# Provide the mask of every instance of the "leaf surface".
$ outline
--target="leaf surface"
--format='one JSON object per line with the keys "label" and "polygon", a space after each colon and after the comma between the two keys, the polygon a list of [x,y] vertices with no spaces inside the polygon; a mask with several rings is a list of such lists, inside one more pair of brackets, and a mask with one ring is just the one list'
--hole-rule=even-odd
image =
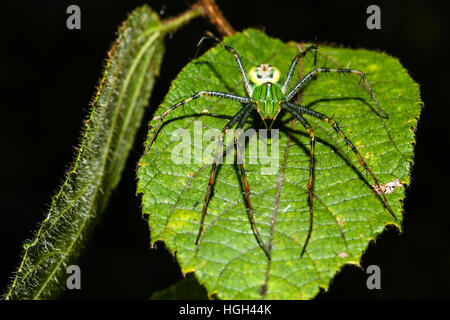
{"label": "leaf surface", "polygon": [[[256,222],[264,242],[273,244],[270,262],[257,242],[249,221],[242,180],[236,164],[219,164],[213,193],[209,201],[204,230],[198,246],[195,245],[205,194],[210,176],[210,161],[217,143],[208,139],[208,131],[217,133],[243,105],[226,100],[199,98],[173,111],[165,120],[153,146],[140,162],[138,192],[142,193],[143,214],[148,214],[152,243],[161,239],[176,256],[184,273],[193,272],[210,293],[222,299],[311,299],[318,293],[320,287],[327,289],[332,278],[346,263],[358,264],[370,240],[375,239],[389,223],[400,227],[402,219],[402,201],[405,191],[402,185],[385,196],[399,220],[394,221],[371,186],[374,182],[361,166],[351,150],[328,124],[305,115],[315,130],[317,139],[314,193],[314,228],[305,255],[299,258],[309,225],[309,208],[307,187],[309,172],[309,137],[304,128],[286,112],[282,113],[274,126],[279,132],[279,151],[271,157],[276,169],[269,171],[271,164],[264,163],[264,157],[249,158],[251,153],[247,146],[245,164]],[[301,94],[301,104],[334,118],[347,136],[355,145],[382,185],[399,179],[403,185],[408,185],[413,154],[414,132],[421,107],[419,88],[396,58],[380,52],[319,46],[318,66],[336,67],[345,68],[350,63],[352,69],[364,71],[381,106],[389,115],[389,119],[380,118],[367,90],[354,75],[321,74]],[[232,55],[219,45],[190,63],[180,72],[151,124],[154,129],[159,116],[172,105],[202,90],[213,90],[245,95],[239,72]],[[285,78],[292,59],[298,51],[296,44],[280,42],[253,28],[224,40],[240,53],[245,69],[261,63],[269,63],[278,68]],[[303,75],[313,69],[313,56],[309,54],[299,66],[290,87]],[[184,131],[190,137],[189,148],[184,154],[186,163],[179,163],[180,136]],[[265,127],[254,111],[243,129],[255,128],[257,132]]]}

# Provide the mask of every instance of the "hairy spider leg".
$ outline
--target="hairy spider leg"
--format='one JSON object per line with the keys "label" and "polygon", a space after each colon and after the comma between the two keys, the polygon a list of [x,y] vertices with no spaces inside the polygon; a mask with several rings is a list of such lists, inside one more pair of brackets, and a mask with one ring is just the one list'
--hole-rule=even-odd
{"label": "hairy spider leg", "polygon": [[315,158],[315,134],[313,129],[306,119],[302,116],[302,112],[292,104],[288,103],[282,103],[282,107],[295,116],[305,128],[310,138],[310,153],[309,176],[307,187],[309,195],[309,208],[310,210],[309,225],[306,239],[303,245],[301,253],[302,258],[306,249],[306,248],[311,236],[313,227],[313,186],[314,180]]}
{"label": "hairy spider leg", "polygon": [[370,175],[378,188],[381,192],[382,197],[385,206],[388,211],[393,218],[397,221],[397,218],[390,206],[386,198],[385,194],[378,181],[374,174],[368,166],[354,145],[345,135],[342,131],[337,124],[335,120],[323,114],[304,107],[287,102],[283,104],[292,110],[296,109],[295,110],[300,113],[309,115],[319,119],[332,126],[332,127],[339,135],[351,149],[356,156],[360,164]]}
{"label": "hairy spider leg", "polygon": [[205,39],[212,39],[219,43],[220,44],[228,51],[232,54],[237,64],[244,82],[244,86],[247,93],[249,97],[251,97],[253,92],[252,86],[251,86],[244,68],[240,57],[236,50],[230,46],[226,44],[220,39],[210,32],[206,32],[204,37],[201,38],[197,46],[197,47],[201,46],[201,45]]}
{"label": "hairy spider leg", "polygon": [[281,89],[283,93],[285,93],[293,75],[295,71],[295,69],[300,59],[306,56],[307,52],[314,51],[314,58],[313,69],[315,69],[316,68],[318,44],[313,44],[309,46],[303,51],[298,53],[294,58],[291,63],[285,82],[282,87]]}
{"label": "hairy spider leg", "polygon": [[250,200],[250,190],[243,165],[241,160],[241,156],[237,145],[239,138],[239,134],[254,107],[254,104],[248,104],[239,111],[227,124],[222,131],[219,140],[212,166],[208,185],[204,200],[201,219],[199,229],[195,243],[197,246],[204,226],[204,220],[207,213],[207,206],[210,196],[211,191],[215,183],[215,178],[217,163],[220,155],[223,151],[223,145],[224,137],[228,130],[232,128],[237,123],[235,136],[234,137],[234,144],[237,156],[237,162],[239,163],[241,172],[243,179],[250,219],[253,230],[259,244],[269,259],[270,259],[270,255],[262,239],[254,219],[253,211]]}
{"label": "hairy spider leg", "polygon": [[242,133],[242,129],[249,115],[249,113],[240,120],[236,128],[237,129],[235,133],[234,140],[234,144],[237,158],[237,162],[239,165],[244,185],[245,192],[249,215],[251,222],[251,224],[258,242],[265,253],[269,260],[271,260],[271,256],[269,251],[262,239],[258,230],[254,217],[253,209],[251,204],[250,195],[250,187],[247,179],[243,161],[242,160],[238,144]]}
{"label": "hairy spider leg", "polygon": [[216,97],[248,104],[252,102],[252,99],[232,94],[222,92],[212,91],[200,91],[192,96],[175,104],[168,109],[162,113],[156,126],[149,144],[146,149],[145,154],[149,152],[151,147],[155,140],[158,133],[163,120],[170,113],[177,108],[185,104],[202,96],[209,97]]}
{"label": "hairy spider leg", "polygon": [[[285,101],[289,101],[293,99],[298,92],[306,87],[311,80],[314,80],[319,73],[349,73],[358,74],[365,84],[370,93],[372,99],[375,103],[378,109],[379,115],[380,116],[388,119],[388,114],[383,110],[379,104],[378,100],[377,100],[373,91],[363,72],[358,70],[349,69],[329,68],[316,68],[311,71],[302,78],[291,90],[285,97]],[[380,115],[383,114],[383,116]]]}
{"label": "hairy spider leg", "polygon": [[224,137],[228,130],[232,128],[236,123],[248,113],[248,109],[252,108],[252,104],[248,104],[248,105],[238,111],[233,117],[226,125],[221,132],[212,165],[210,175],[209,184],[208,184],[204,200],[199,230],[197,236],[195,243],[197,245],[201,235],[203,229],[204,223],[204,219],[206,215],[207,211],[207,206],[209,199],[210,193],[215,182],[215,177],[217,162],[221,153],[223,153],[223,145]]}

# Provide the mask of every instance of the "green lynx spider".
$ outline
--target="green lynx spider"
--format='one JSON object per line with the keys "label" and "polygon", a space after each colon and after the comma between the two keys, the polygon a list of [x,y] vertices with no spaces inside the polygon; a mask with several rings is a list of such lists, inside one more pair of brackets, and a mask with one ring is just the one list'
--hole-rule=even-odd
{"label": "green lynx spider", "polygon": [[[267,129],[271,128],[281,110],[285,110],[292,114],[305,128],[310,138],[310,154],[309,177],[307,185],[310,212],[308,232],[300,256],[303,256],[312,233],[313,223],[313,191],[315,160],[314,156],[315,144],[315,132],[303,115],[307,115],[319,119],[330,125],[353,151],[362,167],[369,173],[379,190],[385,207],[396,220],[396,217],[392,210],[378,181],[361,156],[352,142],[347,138],[333,119],[323,114],[304,107],[292,101],[300,91],[304,89],[320,73],[350,73],[357,74],[365,84],[380,113],[387,119],[387,114],[381,108],[365,76],[361,71],[349,69],[327,68],[316,68],[317,45],[312,45],[299,52],[292,61],[285,81],[282,83],[280,72],[277,68],[267,64],[261,64],[253,67],[246,73],[239,55],[232,47],[227,45],[208,31],[198,44],[198,48],[205,39],[212,39],[216,41],[232,54],[236,62],[242,77],[247,97],[223,92],[211,91],[201,91],[186,99],[175,104],[162,113],[156,126],[146,150],[147,154],[155,140],[164,118],[175,109],[201,96],[222,98],[240,103],[244,105],[225,126],[221,133],[212,166],[208,185],[203,203],[200,225],[195,243],[197,246],[202,232],[211,190],[215,183],[216,166],[219,156],[223,150],[224,137],[227,131],[236,125],[236,129],[242,129],[252,110],[256,109]],[[237,146],[239,136],[235,133],[234,142],[238,162],[243,180],[249,216],[256,239],[269,259],[271,250],[263,242],[255,222],[250,196],[250,190],[240,152]],[[313,70],[308,73],[287,93],[287,89],[300,59],[304,57],[310,50],[315,52]]]}

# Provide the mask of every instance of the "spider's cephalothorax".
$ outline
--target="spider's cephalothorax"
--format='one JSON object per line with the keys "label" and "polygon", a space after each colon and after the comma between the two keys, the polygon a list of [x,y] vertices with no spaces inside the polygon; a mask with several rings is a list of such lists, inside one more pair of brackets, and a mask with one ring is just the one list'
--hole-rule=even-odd
{"label": "spider's cephalothorax", "polygon": [[[381,197],[377,194],[390,214],[396,219],[395,215],[392,210],[378,181],[352,142],[348,139],[335,121],[330,117],[296,103],[294,99],[298,93],[305,89],[311,81],[316,80],[318,73],[350,73],[358,75],[366,85],[376,105],[381,116],[388,118],[386,113],[381,109],[369,84],[364,75],[361,71],[351,69],[327,68],[316,68],[317,46],[313,44],[295,56],[291,64],[285,80],[281,81],[280,71],[276,68],[267,64],[261,64],[253,67],[246,73],[239,55],[232,47],[224,44],[220,39],[209,33],[199,41],[199,45],[206,39],[213,39],[223,45],[225,49],[231,53],[237,63],[244,85],[247,97],[229,93],[208,90],[200,91],[188,98],[175,104],[163,112],[160,117],[146,150],[147,154],[155,140],[164,118],[172,111],[189,102],[202,96],[221,98],[241,103],[243,106],[225,126],[220,137],[211,170],[209,181],[204,199],[199,229],[195,243],[198,244],[202,232],[210,195],[215,182],[216,170],[219,156],[223,154],[223,147],[224,137],[227,131],[236,125],[236,129],[242,129],[251,113],[255,108],[261,117],[267,129],[271,128],[276,118],[282,109],[290,113],[302,124],[310,138],[310,151],[309,178],[306,186],[309,197],[309,226],[300,255],[303,256],[312,233],[313,221],[313,192],[315,161],[315,132],[304,116],[310,116],[323,121],[326,125],[331,125],[333,129],[352,150],[361,165],[374,181],[376,186],[381,192]],[[236,154],[243,180],[249,215],[254,233],[259,244],[269,259],[271,259],[271,242],[267,247],[264,243],[255,222],[252,206],[250,200],[250,189],[238,146],[238,136],[235,135],[235,142]],[[287,90],[299,60],[310,51],[315,51],[313,70],[309,72],[289,90]]]}
{"label": "spider's cephalothorax", "polygon": [[276,68],[267,64],[261,64],[251,68],[248,73],[249,80],[252,87],[252,98],[255,102],[257,111],[260,115],[267,129],[271,128],[277,116],[281,110],[281,103],[284,95],[280,86],[280,71]]}

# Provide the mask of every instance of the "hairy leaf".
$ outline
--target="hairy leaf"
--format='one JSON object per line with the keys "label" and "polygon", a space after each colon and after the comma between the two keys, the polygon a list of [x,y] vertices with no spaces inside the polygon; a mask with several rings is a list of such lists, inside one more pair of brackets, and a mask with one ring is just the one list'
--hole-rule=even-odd
{"label": "hairy leaf", "polygon": [[[243,105],[225,100],[198,98],[173,111],[165,121],[152,148],[140,161],[138,192],[143,194],[143,213],[148,214],[152,243],[161,239],[176,256],[184,273],[193,272],[210,293],[222,299],[309,299],[317,294],[320,287],[327,289],[332,278],[345,263],[358,264],[370,240],[374,240],[389,223],[400,228],[402,219],[402,200],[405,194],[404,185],[408,185],[413,154],[414,132],[421,107],[418,87],[398,61],[386,53],[321,46],[317,66],[346,68],[350,63],[351,68],[365,72],[381,106],[389,115],[389,119],[381,119],[365,85],[355,75],[321,74],[300,95],[301,104],[334,118],[348,137],[355,145],[382,185],[398,180],[402,183],[387,185],[386,198],[399,220],[393,219],[372,187],[374,183],[345,142],[324,122],[305,115],[314,128],[317,136],[314,194],[314,230],[304,256],[300,256],[309,225],[309,207],[307,187],[309,172],[309,136],[299,122],[286,112],[282,113],[274,126],[279,132],[279,151],[269,164],[263,161],[271,156],[250,158],[251,152],[247,145],[245,167],[250,186],[255,219],[264,243],[272,245],[271,260],[267,258],[257,241],[250,225],[242,180],[236,163],[219,165],[213,192],[210,199],[203,234],[197,247],[195,243],[211,166],[209,161],[217,143],[209,140],[207,130],[221,129]],[[172,105],[202,90],[213,90],[245,95],[239,72],[232,55],[221,46],[217,46],[184,68],[173,84],[156,116],[160,115]],[[269,63],[277,67],[285,77],[291,61],[298,51],[297,45],[270,38],[259,31],[251,29],[224,40],[240,53],[246,70],[259,63]],[[303,75],[313,68],[313,54],[308,54],[294,76],[290,88]],[[264,128],[258,114],[254,112],[243,129]],[[189,150],[180,149],[180,135],[187,131],[190,138]],[[187,163],[178,163],[182,150]],[[151,124],[154,129],[158,120],[157,116]],[[195,136],[194,132],[200,132],[201,141]],[[269,168],[275,164],[275,171]]]}
{"label": "hairy leaf", "polygon": [[155,78],[159,71],[163,50],[161,24],[157,15],[145,6],[135,10],[119,29],[118,37],[111,50],[89,117],[86,121],[84,130],[74,163],[60,190],[54,197],[48,214],[35,234],[35,238],[24,245],[24,255],[5,299],[38,299],[55,298],[66,286],[67,273],[66,268],[79,254],[83,241],[97,216],[104,210],[111,192],[118,184],[129,151],[133,144],[135,134],[139,126],[153,86]]}

